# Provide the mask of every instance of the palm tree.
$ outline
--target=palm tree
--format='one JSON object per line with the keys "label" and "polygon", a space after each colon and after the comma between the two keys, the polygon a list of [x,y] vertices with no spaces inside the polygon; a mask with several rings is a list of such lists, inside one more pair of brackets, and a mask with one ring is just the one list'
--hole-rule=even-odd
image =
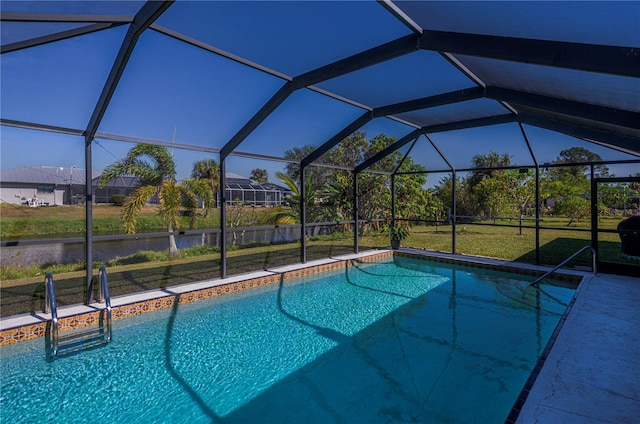
{"label": "palm tree", "polygon": [[[182,209],[186,209],[190,218],[190,227],[195,221],[195,210],[197,206],[197,195],[203,197],[207,206],[213,202],[207,192],[203,190],[203,185],[195,180],[188,180],[181,184],[176,183],[175,164],[171,155],[165,147],[145,144],[138,144],[132,148],[124,158],[107,166],[99,178],[99,187],[103,187],[111,181],[122,176],[132,176],[138,178],[138,185],[123,206],[121,220],[126,233],[135,234],[137,217],[146,203],[153,197],[157,195],[160,207],[159,212],[165,226],[170,234],[179,227],[179,216]],[[169,253],[171,257],[179,255],[174,235],[169,234]]]}
{"label": "palm tree", "polygon": [[268,182],[268,172],[266,169],[256,168],[251,171],[251,179],[255,181],[260,183],[264,183]]}
{"label": "palm tree", "polygon": [[[291,208],[289,209],[277,209],[273,212],[264,216],[263,223],[275,225],[280,224],[286,224],[301,223],[301,194],[298,186],[290,175],[278,171],[275,176],[294,193],[288,198]],[[305,198],[303,199],[306,209],[306,222],[319,222],[331,214],[330,210],[319,202],[325,193],[325,187],[320,188],[316,186],[312,175],[308,175],[305,182]]]}
{"label": "palm tree", "polygon": [[[210,192],[213,200],[215,197],[218,192],[220,184],[220,168],[218,163],[212,159],[205,159],[197,161],[194,163],[191,175],[192,180],[200,181],[204,183]],[[205,214],[205,218],[208,216],[208,209]]]}
{"label": "palm tree", "polygon": [[[469,183],[471,187],[474,187],[482,181],[486,177],[491,178],[501,174],[503,172],[495,168],[505,168],[510,166],[512,158],[509,154],[505,153],[501,155],[494,151],[492,151],[488,154],[477,154],[472,157],[472,167],[479,169],[476,171],[472,171],[472,174],[469,179]],[[486,168],[493,168],[495,169],[484,169]]]}

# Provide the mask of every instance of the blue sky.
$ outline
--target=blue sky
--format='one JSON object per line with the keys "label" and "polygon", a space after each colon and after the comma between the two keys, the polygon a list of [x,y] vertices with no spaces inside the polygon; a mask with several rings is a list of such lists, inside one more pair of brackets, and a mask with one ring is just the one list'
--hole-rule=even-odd
{"label": "blue sky", "polygon": [[[98,131],[109,133],[220,149],[234,134],[285,82],[280,78],[247,67],[177,41],[154,31],[147,31],[141,36]],[[408,29],[399,23],[376,2],[331,2],[331,8],[321,2],[176,2],[156,23],[199,39],[290,76],[294,76],[408,33]],[[87,124],[127,28],[122,27],[2,55],[1,70],[1,117],[84,130]],[[472,82],[434,52],[421,51],[319,84],[318,86],[374,107],[473,86]],[[303,88],[289,97],[237,150],[281,157],[286,149],[307,144],[320,145],[364,112],[359,108]],[[83,138],[2,126],[1,169],[24,166],[84,167]],[[472,154],[493,151],[512,154],[516,164],[532,164],[516,123],[437,134],[432,137],[457,168],[469,166]],[[610,151],[556,133],[527,127],[539,162],[550,162],[565,148],[582,145],[608,159],[628,159],[632,157]],[[2,23],[2,44],[65,28],[57,24]],[[94,169],[98,170],[126,154],[132,144],[100,140],[93,146]],[[258,161],[234,157],[228,161],[228,171],[248,176],[252,168],[267,168],[273,181],[275,171],[284,168],[281,162]],[[413,129],[382,117],[361,128],[370,137],[383,133],[400,138]],[[447,168],[423,137],[412,152],[413,159],[431,169]],[[188,176],[194,161],[218,155],[174,150],[180,178]],[[50,11],[51,3],[23,2],[17,5],[3,4],[3,10],[31,8],[34,12]],[[476,113],[470,101],[453,112],[445,107],[425,113],[425,120],[437,114]],[[138,3],[119,3],[104,6],[106,13],[130,13]],[[502,106],[483,99],[485,114],[500,113]],[[63,3],[72,12],[91,13],[72,2]],[[630,169],[617,171],[621,175],[638,171]],[[239,24],[230,17],[244,16]],[[570,26],[580,20],[573,17]]]}

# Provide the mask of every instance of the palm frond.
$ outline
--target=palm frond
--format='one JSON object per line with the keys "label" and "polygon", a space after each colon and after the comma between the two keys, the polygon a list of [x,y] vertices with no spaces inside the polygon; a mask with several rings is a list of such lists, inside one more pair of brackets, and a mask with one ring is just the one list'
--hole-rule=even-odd
{"label": "palm frond", "polygon": [[189,227],[190,229],[194,228],[196,221],[197,216],[196,211],[198,204],[198,199],[195,193],[191,189],[188,185],[182,185],[177,186],[181,194],[182,200],[182,205],[187,209],[189,218]]}
{"label": "palm frond", "polygon": [[300,222],[292,211],[274,211],[274,212],[264,215],[260,222],[265,225],[274,225],[295,224]]}
{"label": "palm frond", "polygon": [[159,192],[159,198],[161,215],[164,222],[168,229],[177,229],[179,226],[178,218],[182,201],[180,188],[176,184],[174,180],[168,180],[163,182]]}
{"label": "palm frond", "polygon": [[163,179],[170,179],[175,178],[176,171],[175,170],[175,164],[173,158],[167,148],[163,146],[144,144],[137,144],[130,150],[125,158],[126,161],[131,163],[145,156],[153,160],[155,164],[154,170],[164,177]]}
{"label": "palm frond", "polygon": [[158,185],[162,180],[162,176],[159,176],[155,170],[147,163],[139,159],[129,160],[123,159],[107,166],[99,177],[99,187],[102,188],[112,181],[123,176],[130,176],[137,177],[140,183],[140,186],[149,185]]}
{"label": "palm frond", "polygon": [[294,194],[295,195],[299,195],[300,190],[299,192],[298,186],[291,176],[280,171],[277,171],[275,174],[277,178],[291,190]]}
{"label": "palm frond", "polygon": [[124,204],[121,217],[121,221],[127,234],[134,234],[136,230],[136,225],[137,217],[146,203],[157,191],[157,187],[153,186],[141,186],[135,190]]}
{"label": "palm frond", "polygon": [[207,181],[200,179],[191,179],[182,180],[182,184],[190,190],[194,194],[201,199],[204,205],[205,209],[209,209],[214,207],[214,193],[211,188]]}

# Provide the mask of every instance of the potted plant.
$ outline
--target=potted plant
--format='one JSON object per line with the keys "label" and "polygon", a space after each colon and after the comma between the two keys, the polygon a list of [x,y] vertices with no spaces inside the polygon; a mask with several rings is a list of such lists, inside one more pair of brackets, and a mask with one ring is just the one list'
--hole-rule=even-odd
{"label": "potted plant", "polygon": [[390,227],[389,232],[391,241],[391,245],[392,249],[397,250],[400,246],[400,242],[407,238],[409,234],[409,227],[405,225],[395,225]]}

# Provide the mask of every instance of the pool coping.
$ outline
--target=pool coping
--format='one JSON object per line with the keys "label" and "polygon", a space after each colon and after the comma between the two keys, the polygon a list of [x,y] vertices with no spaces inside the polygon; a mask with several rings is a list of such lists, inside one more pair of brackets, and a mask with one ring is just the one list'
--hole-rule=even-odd
{"label": "pool coping", "polygon": [[543,368],[559,335],[573,308],[577,298],[583,286],[580,283],[555,328],[538,359],[512,407],[510,412],[505,421],[505,424],[514,424],[518,421],[521,412],[530,394],[534,384]]}
{"label": "pool coping", "polygon": [[[180,304],[184,304],[280,282],[281,281],[315,274],[342,268],[352,259],[371,262],[397,256],[459,264],[486,269],[491,269],[533,276],[541,275],[551,268],[523,263],[489,258],[452,254],[416,249],[403,248],[398,250],[381,249],[333,257],[241,274],[222,279],[214,279],[113,297],[111,301],[113,319],[115,320],[172,307],[176,301]],[[45,336],[47,326],[52,316],[43,312],[32,313],[0,318],[0,347]],[[94,303],[90,305],[70,305],[58,309],[58,323],[60,333],[97,324],[105,304]],[[553,279],[567,279],[575,281],[582,278],[585,272],[560,270]]]}

